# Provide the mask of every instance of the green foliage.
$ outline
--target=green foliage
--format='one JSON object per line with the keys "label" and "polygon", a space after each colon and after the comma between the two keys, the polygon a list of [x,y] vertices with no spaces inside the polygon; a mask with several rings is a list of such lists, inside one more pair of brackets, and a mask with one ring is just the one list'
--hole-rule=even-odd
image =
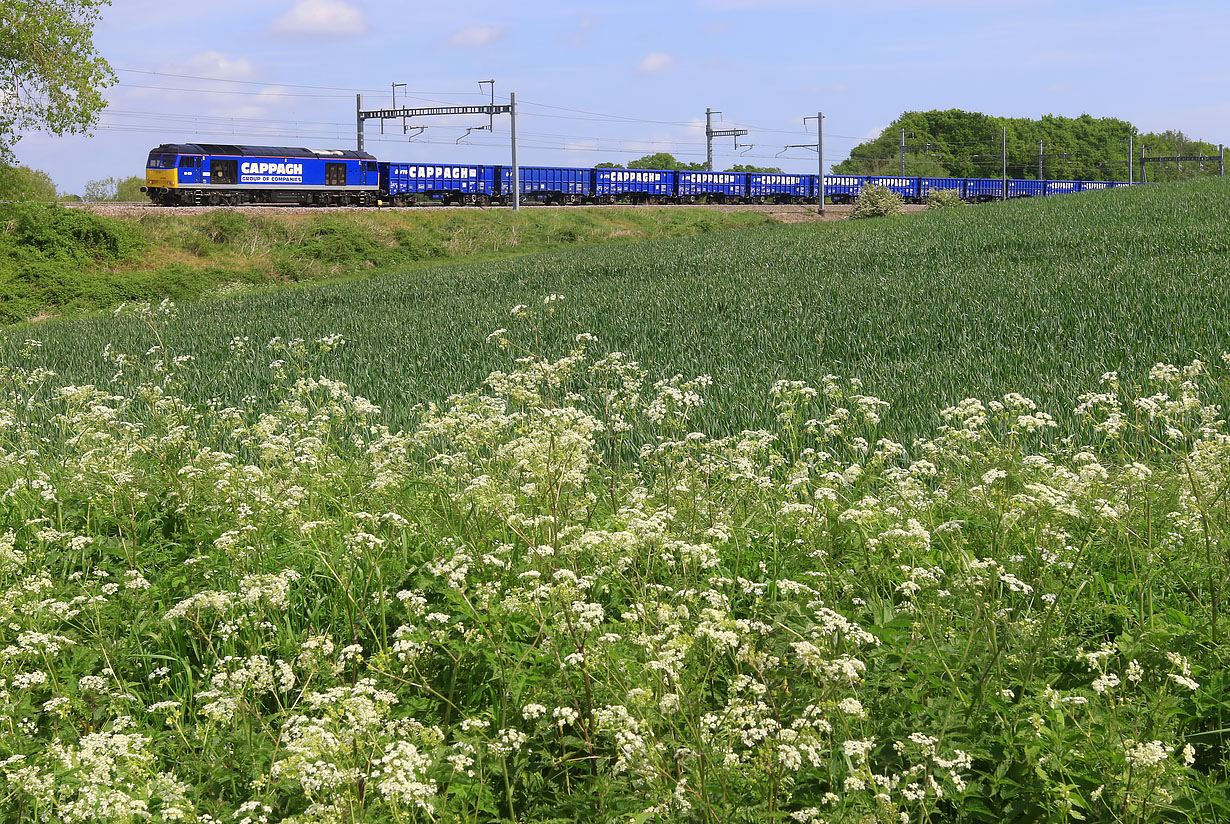
{"label": "green foliage", "polygon": [[665,170],[705,171],[705,162],[690,163],[678,160],[671,153],[659,152],[630,161],[623,165],[608,163],[597,164],[596,168],[625,168],[632,169]]}
{"label": "green foliage", "polygon": [[0,7],[0,30],[5,34],[0,50],[0,161],[10,158],[12,146],[26,130],[43,130],[60,135],[87,133],[106,103],[100,91],[115,82],[115,77],[106,61],[97,52],[92,41],[94,28],[109,0],[6,0]]}
{"label": "green foliage", "polygon": [[128,260],[144,246],[139,234],[130,224],[78,210],[71,210],[49,204],[26,202],[0,207],[0,324],[11,324],[36,314],[50,306],[70,305],[88,296],[106,294],[113,303],[137,296],[127,283],[100,277],[98,273]]}
{"label": "green foliage", "polygon": [[114,262],[124,259],[139,248],[140,242],[136,233],[131,226],[121,221],[96,215],[83,210],[67,209],[53,205],[30,203],[11,205],[0,210],[0,221],[6,226],[4,235],[11,243],[10,249],[28,252],[45,257],[75,262]]}
{"label": "green foliage", "polygon": [[11,166],[0,163],[0,201],[34,201],[51,202],[57,200],[57,192],[54,182],[46,172],[25,166]]}
{"label": "green foliage", "polygon": [[928,210],[950,208],[957,207],[965,205],[959,190],[931,190],[928,195],[926,205]]}
{"label": "green foliage", "polygon": [[88,254],[59,259],[54,265],[23,266],[35,252],[21,244],[8,250],[7,279],[0,291],[0,325],[37,315],[110,308],[124,300],[169,298],[180,300],[257,285],[371,274],[378,267],[433,265],[449,260],[498,258],[567,245],[607,242],[612,240],[683,235],[772,222],[765,214],[718,214],[701,210],[628,209],[563,211],[556,210],[381,213],[312,216],[222,209],[191,216],[172,212],[125,218],[108,218],[60,209],[50,213],[43,231],[50,241],[69,228],[66,221],[82,220],[136,240],[130,248],[146,250],[142,255],[121,254],[118,258]]}
{"label": "green foliage", "polygon": [[864,186],[857,197],[851,215],[851,219],[862,219],[897,215],[902,213],[904,206],[903,198],[898,194],[887,187],[879,186]]}
{"label": "green foliage", "polygon": [[[1134,137],[1137,158],[1142,146],[1148,155],[1217,154],[1217,145],[1191,139],[1176,131],[1142,134],[1131,123],[1115,118],[1094,118],[1088,114],[1075,118],[1047,115],[1040,119],[1004,118],[954,109],[904,113],[874,139],[854,147],[849,158],[833,167],[834,174],[897,175],[900,167],[900,132],[906,129],[906,174],[912,176],[999,177],[1001,173],[1001,128],[1007,127],[1007,165],[1010,178],[1038,179],[1038,145],[1041,140],[1045,157],[1041,174],[1047,179],[1103,180],[1126,181],[1129,137]],[[1155,182],[1216,174],[1216,164],[1206,164],[1204,169],[1189,163],[1180,170],[1176,164],[1150,165],[1148,173]]]}
{"label": "green foliage", "polygon": [[135,202],[148,201],[148,197],[140,191],[144,184],[144,178],[137,176],[125,178],[110,177],[89,181],[86,185],[83,199],[88,202]]}
{"label": "green foliage", "polygon": [[782,173],[782,169],[778,167],[762,166],[739,164],[735,164],[725,171],[740,173]]}

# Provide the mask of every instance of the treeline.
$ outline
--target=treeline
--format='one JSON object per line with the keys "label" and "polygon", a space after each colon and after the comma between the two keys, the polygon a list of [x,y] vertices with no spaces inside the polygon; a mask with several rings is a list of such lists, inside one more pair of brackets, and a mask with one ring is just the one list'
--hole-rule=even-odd
{"label": "treeline", "polygon": [[[706,171],[706,164],[702,162],[695,162],[691,163],[679,160],[669,153],[659,152],[630,161],[625,164],[619,164],[607,162],[597,164],[595,168],[663,170],[686,171]],[[766,167],[740,164],[736,164],[724,170],[718,171],[735,172],[756,172],[779,173],[783,170],[778,167]]]}
{"label": "treeline", "polygon": [[140,190],[145,180],[137,175],[126,178],[111,177],[89,181],[81,194],[60,192],[51,177],[46,172],[23,165],[8,165],[0,163],[0,201],[81,202],[140,202],[148,199]]}
{"label": "treeline", "polygon": [[[831,168],[834,174],[897,174],[901,167],[901,129],[905,130],[905,174],[913,176],[998,177],[1001,173],[1001,129],[1007,128],[1007,170],[1010,177],[1022,179],[1128,180],[1129,137],[1134,142],[1133,179],[1140,180],[1139,156],[1143,145],[1147,156],[1218,155],[1218,145],[1188,137],[1180,131],[1167,130],[1161,133],[1141,133],[1132,123],[1116,118],[1095,118],[1087,114],[1076,118],[1048,115],[1038,119],[999,117],[953,109],[944,111],[905,112],[874,139],[854,147],[849,158]],[[1148,164],[1147,175],[1151,181],[1184,179],[1219,173],[1215,162]],[[1042,148],[1040,169],[1039,140]]]}

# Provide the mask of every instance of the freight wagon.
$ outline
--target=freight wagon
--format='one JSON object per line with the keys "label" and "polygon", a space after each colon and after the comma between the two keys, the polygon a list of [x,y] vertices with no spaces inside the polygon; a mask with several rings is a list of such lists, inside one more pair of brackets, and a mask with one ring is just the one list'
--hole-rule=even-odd
{"label": "freight wagon", "polygon": [[[409,205],[422,202],[462,205],[509,204],[513,198],[513,169],[506,165],[380,162],[367,153],[345,150],[186,143],[159,145],[147,155],[145,192],[158,205],[229,205],[294,203],[306,205]],[[520,198],[529,203],[560,204],[603,203],[787,203],[816,202],[820,182],[817,175],[527,166],[519,168]],[[924,202],[933,191],[954,191],[967,201],[977,202],[1002,199],[1006,191],[1001,178],[954,178],[833,175],[825,177],[825,196],[833,203],[849,203],[868,185],[886,186],[910,202]],[[1042,196],[1111,188],[1122,184],[1105,181],[1008,180],[1008,198]]]}

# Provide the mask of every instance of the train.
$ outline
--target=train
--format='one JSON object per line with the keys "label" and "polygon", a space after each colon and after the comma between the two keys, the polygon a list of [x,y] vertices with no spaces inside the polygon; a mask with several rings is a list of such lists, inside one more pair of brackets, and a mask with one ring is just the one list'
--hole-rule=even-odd
{"label": "train", "polygon": [[[186,143],[159,145],[148,154],[143,192],[158,206],[283,204],[327,206],[406,206],[424,204],[486,206],[512,203],[514,168],[504,165],[380,161],[366,152],[352,150]],[[820,177],[808,174],[523,166],[518,169],[520,201],[550,205],[742,203],[815,204],[820,191]],[[825,175],[824,199],[836,204],[852,202],[865,186],[878,185],[892,190],[908,202],[923,203],[933,191],[948,190],[971,202],[1052,195],[1106,189],[1128,184],[1112,181],[1047,180],[1008,179],[985,178]]]}

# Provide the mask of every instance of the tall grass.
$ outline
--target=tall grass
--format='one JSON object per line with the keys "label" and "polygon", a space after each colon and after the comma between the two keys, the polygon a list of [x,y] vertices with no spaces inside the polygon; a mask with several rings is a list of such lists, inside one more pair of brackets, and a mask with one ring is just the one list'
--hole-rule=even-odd
{"label": "tall grass", "polygon": [[368,276],[379,269],[425,267],[449,260],[485,261],[565,246],[709,232],[772,222],[768,215],[680,209],[624,209],[418,212],[287,213],[275,210],[248,212],[221,210],[193,216],[169,210],[128,217],[109,217],[43,204],[11,204],[0,208],[0,325],[10,325],[32,317],[68,315],[111,309],[123,301],[195,298],[297,282],[316,282]]}

